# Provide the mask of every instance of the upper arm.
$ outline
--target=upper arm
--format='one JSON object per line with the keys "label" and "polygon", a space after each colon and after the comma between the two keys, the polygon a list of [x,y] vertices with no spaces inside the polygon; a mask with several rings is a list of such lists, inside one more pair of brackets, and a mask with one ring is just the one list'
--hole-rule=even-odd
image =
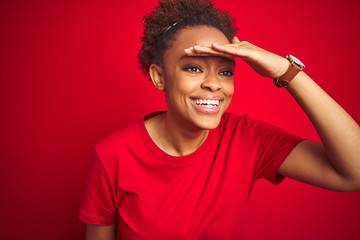
{"label": "upper arm", "polygon": [[331,190],[338,191],[353,191],[353,187],[349,181],[336,171],[336,168],[332,164],[327,155],[323,145],[312,141],[305,140],[297,145],[288,156],[279,169],[278,173],[284,176],[292,178],[312,185]]}
{"label": "upper arm", "polygon": [[115,240],[116,238],[116,226],[115,224],[111,225],[100,225],[86,224],[86,240]]}

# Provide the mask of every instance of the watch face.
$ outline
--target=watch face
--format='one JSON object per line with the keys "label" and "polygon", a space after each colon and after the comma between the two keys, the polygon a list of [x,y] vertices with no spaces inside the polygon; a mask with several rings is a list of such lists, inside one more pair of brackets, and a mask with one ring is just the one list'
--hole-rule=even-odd
{"label": "watch face", "polygon": [[297,65],[302,69],[306,68],[305,67],[305,65],[298,59],[292,55],[288,55],[288,58],[290,62],[293,62]]}

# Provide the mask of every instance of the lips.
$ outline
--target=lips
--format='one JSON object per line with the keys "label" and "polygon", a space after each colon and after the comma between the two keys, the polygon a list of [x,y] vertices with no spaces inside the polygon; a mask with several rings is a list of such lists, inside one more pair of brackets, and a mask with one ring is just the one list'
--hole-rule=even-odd
{"label": "lips", "polygon": [[219,97],[215,96],[207,96],[205,97],[196,97],[190,98],[192,105],[199,111],[203,113],[212,114],[218,113],[220,111],[220,107],[223,100]]}

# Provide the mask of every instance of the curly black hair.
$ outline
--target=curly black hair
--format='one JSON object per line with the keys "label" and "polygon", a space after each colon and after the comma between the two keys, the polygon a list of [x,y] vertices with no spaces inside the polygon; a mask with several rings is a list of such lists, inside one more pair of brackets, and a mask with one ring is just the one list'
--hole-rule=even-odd
{"label": "curly black hair", "polygon": [[144,28],[142,40],[143,44],[139,53],[138,56],[140,67],[139,67],[145,75],[149,75],[149,68],[152,63],[162,66],[163,58],[165,52],[170,46],[175,37],[175,34],[181,29],[186,27],[203,25],[215,27],[221,31],[227,38],[230,42],[235,35],[237,29],[235,26],[235,19],[230,16],[229,12],[220,11],[219,9],[215,8],[213,2],[207,0],[203,1],[199,0],[160,0],[158,5],[147,15],[143,17]]}

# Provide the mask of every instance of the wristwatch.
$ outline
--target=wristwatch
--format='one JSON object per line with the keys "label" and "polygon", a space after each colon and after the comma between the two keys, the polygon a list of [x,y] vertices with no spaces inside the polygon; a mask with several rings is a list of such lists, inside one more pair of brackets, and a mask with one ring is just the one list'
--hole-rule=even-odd
{"label": "wristwatch", "polygon": [[291,55],[286,56],[286,57],[290,63],[290,65],[286,72],[281,76],[280,77],[273,80],[274,85],[279,88],[287,87],[293,78],[301,71],[305,68],[305,66],[300,60],[295,57]]}

